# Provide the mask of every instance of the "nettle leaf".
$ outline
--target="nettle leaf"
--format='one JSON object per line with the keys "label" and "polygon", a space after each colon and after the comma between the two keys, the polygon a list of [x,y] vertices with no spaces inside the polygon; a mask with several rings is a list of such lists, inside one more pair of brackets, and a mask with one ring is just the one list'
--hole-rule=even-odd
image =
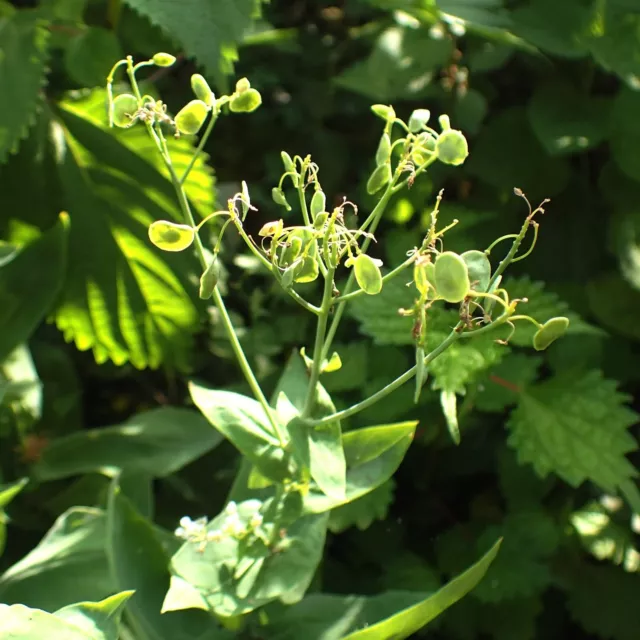
{"label": "nettle leaf", "polygon": [[536,90],[528,106],[529,117],[535,133],[550,155],[583,152],[600,144],[606,138],[611,101],[607,99],[582,94],[568,83],[551,82],[542,86]]}
{"label": "nettle leaf", "polygon": [[[570,322],[567,334],[590,333],[600,333],[600,330],[586,323],[575,313],[570,310],[569,305],[562,300],[557,294],[544,290],[544,283],[537,281],[532,281],[527,275],[519,278],[507,278],[503,286],[508,292],[511,300],[527,298],[529,302],[519,302],[517,309],[518,313],[529,315],[542,324],[553,317],[562,316],[569,318]],[[535,326],[528,322],[517,322],[515,332],[510,340],[511,345],[530,347],[533,342],[533,337],[537,330]]]}
{"label": "nettle leaf", "polygon": [[122,425],[80,431],[54,440],[47,446],[38,462],[32,467],[32,473],[42,482],[96,471],[112,475],[120,471],[148,474],[153,477],[163,477],[174,473],[218,445],[222,440],[221,436],[198,411],[183,408],[171,407],[160,407],[134,416]]}
{"label": "nettle leaf", "polygon": [[640,597],[640,583],[637,574],[630,574],[612,566],[591,566],[583,565],[573,571],[566,581],[567,595],[567,607],[572,618],[588,632],[603,638],[614,640],[636,640],[640,626],[640,608],[638,604]]}
{"label": "nettle leaf", "polygon": [[417,295],[414,288],[406,285],[408,279],[398,276],[385,284],[381,292],[375,296],[362,295],[349,302],[349,313],[360,322],[361,331],[372,338],[376,344],[386,345],[390,344],[401,345],[413,344],[412,329],[413,322],[411,318],[403,317],[398,314],[398,309],[411,307]]}
{"label": "nettle leaf", "polygon": [[[425,93],[432,81],[437,80],[437,70],[449,61],[452,50],[452,41],[446,38],[435,39],[430,36],[428,29],[412,29],[395,26],[387,29],[377,39],[371,54],[366,60],[357,63],[346,70],[335,79],[336,84],[347,89],[360,93],[375,101],[386,102],[409,97],[414,98]],[[406,60],[412,61],[408,66]]]}
{"label": "nettle leaf", "polygon": [[517,407],[511,415],[508,424],[511,433],[508,442],[517,451],[519,461],[531,463],[540,477],[546,477],[551,471],[575,488],[586,480],[590,480],[606,491],[615,492],[618,486],[638,473],[624,455],[637,449],[637,443],[627,429],[638,422],[638,415],[624,404],[630,399],[616,390],[616,383],[603,378],[599,371],[590,371],[581,375],[571,372],[556,376],[538,385],[530,387],[522,393]]}
{"label": "nettle leaf", "polygon": [[339,533],[353,526],[365,531],[375,520],[385,520],[388,510],[393,500],[395,482],[391,478],[363,496],[330,511],[329,530],[334,533]]}
{"label": "nettle leaf", "polygon": [[517,403],[520,392],[537,379],[538,371],[544,359],[539,356],[531,356],[520,353],[507,353],[503,359],[477,379],[474,407],[481,411],[500,412],[509,406]]}
{"label": "nettle leaf", "polygon": [[55,321],[67,341],[73,341],[80,350],[92,349],[97,362],[111,360],[118,365],[128,361],[138,368],[158,368],[162,363],[184,369],[188,367],[193,334],[199,327],[199,307],[195,286],[189,280],[189,273],[197,269],[195,257],[187,253],[168,256],[152,246],[148,238],[148,227],[154,220],[172,218],[177,210],[171,185],[155,168],[109,133],[69,111],[60,110],[60,120],[51,122],[58,147],[58,173],[72,225],[69,242],[70,273],[55,313]]}
{"label": "nettle leaf", "polygon": [[67,263],[67,247],[70,233],[68,216],[63,214],[56,225],[10,258],[8,262],[0,266],[0,365],[15,348],[28,340],[33,332],[50,311],[62,287]]}
{"label": "nettle leaf", "polygon": [[259,11],[260,0],[217,0],[214,4],[208,0],[182,0],[178,3],[171,0],[126,0],[127,4],[161,28],[181,45],[187,55],[194,58],[207,69],[208,74],[214,76],[220,71],[227,73],[232,72],[232,64],[237,58],[236,46],[241,40]]}
{"label": "nettle leaf", "polygon": [[25,138],[29,128],[35,121],[36,112],[41,99],[41,89],[45,86],[47,68],[49,31],[48,24],[38,11],[20,10],[5,18],[0,18],[0,49],[2,53],[0,60],[0,144],[0,164],[6,160],[8,154],[16,151],[21,139]]}
{"label": "nettle leaf", "polygon": [[474,591],[474,596],[484,602],[497,602],[517,597],[530,597],[543,591],[551,583],[551,574],[547,561],[556,549],[559,542],[559,528],[553,520],[541,510],[510,514],[501,525],[487,528],[476,543],[480,549],[498,536],[503,536],[504,540],[499,554],[487,572],[486,578]]}

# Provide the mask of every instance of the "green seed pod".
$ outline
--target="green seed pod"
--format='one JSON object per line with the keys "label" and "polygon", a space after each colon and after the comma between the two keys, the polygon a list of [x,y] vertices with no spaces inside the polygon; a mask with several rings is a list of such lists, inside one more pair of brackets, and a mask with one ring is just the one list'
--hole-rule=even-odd
{"label": "green seed pod", "polygon": [[286,268],[282,274],[281,279],[281,285],[285,290],[291,287],[294,281],[294,277],[296,269],[300,265],[297,263],[295,263],[290,266]]}
{"label": "green seed pod", "polygon": [[326,197],[323,191],[319,190],[316,190],[312,198],[310,205],[310,210],[312,218],[315,222],[316,217],[320,214],[325,212],[326,202]]}
{"label": "green seed pod", "polygon": [[414,264],[414,282],[418,291],[429,299],[435,298],[435,265],[429,260],[423,258],[417,260]]}
{"label": "green seed pod", "polygon": [[314,222],[314,228],[319,231],[323,229],[326,223],[329,216],[328,212],[322,212],[315,217]]}
{"label": "green seed pod", "polygon": [[319,274],[319,267],[316,258],[310,255],[303,258],[300,264],[296,267],[294,281],[297,283],[307,283],[316,280]]}
{"label": "green seed pod", "polygon": [[372,105],[371,109],[373,113],[388,122],[395,120],[396,115],[393,107],[379,104]]}
{"label": "green seed pod", "polygon": [[391,140],[389,134],[385,132],[382,134],[376,154],[376,166],[380,166],[386,164],[390,160],[391,152]]}
{"label": "green seed pod", "polygon": [[220,266],[217,259],[217,255],[214,255],[212,260],[203,273],[200,279],[199,297],[204,300],[208,299],[211,297],[220,277]]}
{"label": "green seed pod", "polygon": [[366,186],[368,194],[373,195],[389,183],[392,177],[391,165],[387,163],[376,168],[370,176]]}
{"label": "green seed pod", "polygon": [[124,128],[131,127],[134,123],[133,117],[138,109],[138,102],[134,95],[128,94],[121,94],[116,97],[113,102],[113,122],[117,127]]}
{"label": "green seed pod", "polygon": [[442,130],[444,132],[450,129],[450,119],[448,115],[444,114],[439,117],[439,123]]}
{"label": "green seed pod", "polygon": [[167,221],[155,221],[150,225],[148,233],[150,241],[161,250],[172,252],[178,252],[187,248],[193,243],[195,236],[195,232],[193,228],[187,225],[179,224]]}
{"label": "green seed pod", "polygon": [[298,260],[302,255],[306,254],[309,247],[313,240],[313,234],[309,229],[300,227],[293,230],[287,235],[287,245],[282,250],[279,259],[279,265],[284,268],[289,266]]}
{"label": "green seed pod", "polygon": [[[353,265],[356,280],[361,289],[367,294],[372,295],[378,294],[381,290],[383,285],[381,272],[379,268],[382,264],[381,260],[372,258],[365,254],[360,254],[349,262]],[[346,266],[350,266],[348,261]]]}
{"label": "green seed pod", "polygon": [[422,389],[427,379],[428,375],[427,367],[425,366],[424,361],[426,355],[424,349],[421,347],[417,347],[415,352],[416,360],[416,375],[415,380],[414,403],[417,404],[419,400]]}
{"label": "green seed pod", "polygon": [[173,65],[176,61],[176,57],[170,54],[162,52],[159,52],[154,55],[152,59],[155,65],[161,67],[169,67]]}
{"label": "green seed pod", "polygon": [[569,319],[565,317],[554,317],[545,322],[539,330],[535,333],[533,340],[533,346],[538,351],[544,350],[565,333],[569,325]]}
{"label": "green seed pod", "polygon": [[286,199],[283,191],[278,187],[274,187],[272,190],[272,197],[273,201],[277,204],[285,207],[287,211],[291,211],[291,207]]}
{"label": "green seed pod", "polygon": [[209,108],[214,107],[215,103],[215,96],[205,78],[199,74],[193,74],[191,77],[191,87],[197,99],[203,101]]}
{"label": "green seed pod", "polygon": [[249,113],[254,111],[261,105],[262,101],[260,93],[255,89],[250,88],[240,93],[235,94],[231,99],[229,106],[230,110],[235,113]]}
{"label": "green seed pod", "polygon": [[467,265],[463,259],[455,253],[450,251],[442,253],[436,258],[435,263],[434,275],[436,288],[438,295],[446,301],[452,303],[459,303],[465,298],[470,289],[470,283],[468,269]]}
{"label": "green seed pod", "polygon": [[488,258],[484,252],[476,250],[471,250],[460,255],[467,265],[469,274],[470,281],[475,290],[481,292],[486,292],[491,278],[491,265]]}
{"label": "green seed pod", "polygon": [[245,92],[249,90],[251,87],[249,80],[245,76],[237,81],[235,89],[236,93],[240,94]]}
{"label": "green seed pod", "polygon": [[414,110],[410,117],[408,124],[410,132],[415,133],[419,132],[426,126],[430,118],[430,111],[426,109],[418,109]]}
{"label": "green seed pod", "polygon": [[465,137],[460,131],[449,129],[438,137],[436,144],[436,151],[438,158],[442,163],[456,166],[462,164],[466,159],[468,155],[468,145]]}
{"label": "green seed pod", "polygon": [[243,210],[242,220],[244,221],[247,215],[247,214],[251,207],[250,195],[248,189],[246,181],[242,181],[241,194],[242,197],[241,202],[242,212]]}
{"label": "green seed pod", "polygon": [[192,100],[179,111],[175,118],[176,127],[181,134],[194,135],[198,132],[206,120],[209,110],[209,108],[206,103],[200,100]]}

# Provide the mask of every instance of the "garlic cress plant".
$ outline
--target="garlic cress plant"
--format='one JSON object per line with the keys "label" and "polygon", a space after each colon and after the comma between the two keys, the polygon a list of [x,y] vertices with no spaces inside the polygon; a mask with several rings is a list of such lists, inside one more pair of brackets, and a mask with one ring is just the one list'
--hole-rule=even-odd
{"label": "garlic cress plant", "polygon": [[[166,105],[140,92],[135,73],[147,66],[170,66],[176,59],[161,53],[135,65],[131,57],[117,62],[108,78],[109,118],[112,127],[145,126],[168,169],[183,219],[155,221],[149,228],[149,240],[161,251],[183,251],[193,246],[201,263],[200,298],[213,298],[237,360],[256,399],[191,383],[190,392],[196,407],[238,448],[244,459],[224,512],[211,520],[183,518],[175,534],[186,542],[171,560],[172,581],[164,603],[164,611],[195,607],[210,610],[231,629],[254,624],[248,614],[276,599],[291,605],[303,599],[321,559],[330,511],[360,498],[386,481],[398,469],[418,422],[380,425],[342,433],[341,421],[365,409],[414,379],[416,403],[427,378],[430,363],[454,343],[492,332],[497,342],[507,343],[518,321],[532,322],[537,328],[532,346],[543,350],[567,330],[568,318],[554,318],[543,324],[517,312],[518,302],[500,284],[507,266],[528,256],[535,244],[542,206],[532,209],[522,192],[515,190],[529,208],[520,232],[497,239],[489,248],[457,254],[445,248],[446,232],[456,223],[440,229],[438,220],[441,192],[430,215],[430,226],[421,244],[409,250],[405,261],[382,274],[382,262],[370,254],[380,222],[393,195],[409,187],[436,162],[457,166],[469,155],[465,136],[442,114],[435,129],[429,126],[431,112],[418,108],[405,123],[390,106],[374,105],[371,110],[385,123],[366,190],[380,196],[369,216],[362,216],[352,201],[330,209],[319,179],[319,167],[309,158],[280,153],[285,171],[272,193],[274,203],[291,213],[294,199],[299,210],[298,225],[277,217],[261,227],[257,238],[249,237],[243,225],[253,208],[247,185],[221,209],[196,223],[183,185],[222,113],[250,113],[261,105],[261,96],[246,79],[239,80],[232,95],[215,97],[203,76],[192,75],[191,84],[195,97],[172,117]],[[314,346],[290,360],[269,403],[244,353],[217,285],[220,267],[218,255],[226,232],[233,227],[252,253],[295,302],[317,318]],[[393,278],[403,278],[414,291],[414,306],[397,312],[413,319],[412,335],[415,345],[415,365],[381,390],[353,406],[337,411],[319,378],[341,367],[340,355],[331,349],[347,303],[361,295],[376,295]],[[473,588],[497,552],[499,542],[480,561],[441,590],[439,603],[409,625],[395,615],[388,619],[398,638],[406,637]],[[426,344],[432,308],[446,304],[457,306],[460,318],[442,343],[427,353]],[[181,176],[176,173],[166,141],[168,135],[195,135],[205,128],[190,165]],[[206,251],[198,231],[216,217],[223,222],[211,253]],[[132,92],[113,97],[114,74],[121,67],[125,68]],[[317,300],[308,300],[296,287],[319,280],[323,291]],[[455,395],[445,405],[452,437],[458,441]],[[494,270],[489,258],[498,244],[508,239],[512,246]],[[531,247],[521,255],[519,249],[530,229],[534,230]],[[365,635],[356,630],[357,638],[383,638],[389,635]],[[258,617],[258,624],[268,624],[267,614]]]}

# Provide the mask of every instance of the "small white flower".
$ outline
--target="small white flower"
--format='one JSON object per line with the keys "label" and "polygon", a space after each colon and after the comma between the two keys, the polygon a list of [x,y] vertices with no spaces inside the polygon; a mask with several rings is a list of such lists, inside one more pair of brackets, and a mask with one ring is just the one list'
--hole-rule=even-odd
{"label": "small white flower", "polygon": [[230,515],[230,516],[237,515],[238,511],[237,505],[233,500],[226,505],[225,512]]}
{"label": "small white flower", "polygon": [[257,512],[251,517],[249,524],[252,529],[254,529],[258,527],[262,524],[263,520],[263,515]]}
{"label": "small white flower", "polygon": [[223,537],[223,533],[221,531],[217,530],[210,530],[212,531],[208,531],[206,537],[208,542],[219,542],[221,541]]}

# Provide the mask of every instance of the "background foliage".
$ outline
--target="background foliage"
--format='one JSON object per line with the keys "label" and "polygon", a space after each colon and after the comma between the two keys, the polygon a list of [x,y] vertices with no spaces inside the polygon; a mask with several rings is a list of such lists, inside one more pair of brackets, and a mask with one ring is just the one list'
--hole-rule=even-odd
{"label": "background foliage", "polygon": [[[571,637],[634,640],[638,634],[640,500],[637,490],[637,410],[640,285],[640,8],[635,0],[352,0],[348,2],[228,0],[53,0],[0,2],[0,466],[0,550],[4,545],[0,599],[54,611],[73,602],[106,598],[117,585],[145,593],[131,600],[131,617],[155,629],[167,578],[163,563],[176,544],[168,534],[182,515],[216,514],[223,503],[238,461],[187,403],[186,374],[228,390],[245,390],[214,312],[196,297],[196,262],[187,254],[161,254],[148,243],[146,230],[152,219],[179,219],[170,184],[141,129],[117,131],[106,128],[103,85],[110,67],[123,53],[145,58],[162,49],[180,56],[180,66],[153,73],[146,91],[160,94],[172,109],[188,100],[188,79],[196,67],[222,92],[244,75],[263,93],[263,107],[250,117],[223,121],[186,187],[198,214],[205,215],[246,179],[258,210],[249,223],[253,230],[279,215],[269,196],[281,172],[279,150],[314,156],[326,192],[355,201],[366,211],[372,200],[365,189],[380,128],[368,105],[391,102],[403,116],[420,106],[448,114],[469,139],[471,156],[462,168],[435,167],[392,207],[376,249],[389,265],[420,241],[436,193],[445,187],[442,218],[461,220],[448,237],[456,252],[485,246],[497,235],[517,228],[525,212],[512,190],[520,186],[533,202],[549,197],[536,252],[517,269],[508,291],[534,301],[522,308],[542,321],[559,313],[572,316],[571,333],[539,357],[522,348],[531,338],[520,327],[508,349],[482,340],[458,344],[434,362],[418,408],[408,387],[352,421],[350,427],[417,417],[421,429],[398,474],[367,497],[332,512],[325,558],[313,589],[336,594],[374,595],[389,588],[428,592],[470,564],[501,534],[505,542],[486,579],[468,597],[428,628],[432,638],[519,640]],[[400,282],[376,297],[359,297],[338,341],[344,367],[325,379],[339,409],[365,397],[405,370],[412,359],[410,322],[395,314],[407,294]],[[312,336],[308,321],[234,244],[224,246],[224,285],[244,345],[264,384],[272,389],[289,354]],[[452,445],[440,404],[441,391],[458,394],[461,446]],[[315,596],[303,625],[320,611],[340,611],[337,604]],[[172,141],[178,166],[188,163],[191,140]],[[153,548],[141,566],[131,556],[135,543]],[[431,328],[434,341],[450,322],[444,311]],[[120,470],[122,495],[118,498],[111,478]]]}

